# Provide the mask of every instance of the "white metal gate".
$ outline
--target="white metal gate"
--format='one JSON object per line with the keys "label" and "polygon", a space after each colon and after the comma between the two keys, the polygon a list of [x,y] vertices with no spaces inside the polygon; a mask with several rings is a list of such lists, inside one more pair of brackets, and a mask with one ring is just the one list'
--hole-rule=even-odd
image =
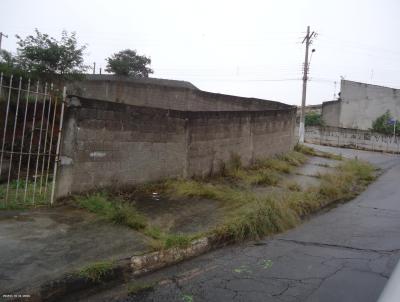
{"label": "white metal gate", "polygon": [[65,87],[60,90],[51,84],[17,78],[1,74],[0,79],[0,208],[17,208],[32,205],[53,204],[59,155],[66,91]]}

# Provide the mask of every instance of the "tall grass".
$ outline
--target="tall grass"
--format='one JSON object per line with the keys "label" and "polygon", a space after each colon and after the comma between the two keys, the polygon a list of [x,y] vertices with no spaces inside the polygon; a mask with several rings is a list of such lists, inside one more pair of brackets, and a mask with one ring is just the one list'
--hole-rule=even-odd
{"label": "tall grass", "polygon": [[111,261],[100,261],[88,265],[84,267],[78,271],[78,276],[85,278],[94,282],[99,282],[103,280],[112,270],[113,266],[113,262]]}
{"label": "tall grass", "polygon": [[228,239],[236,241],[241,241],[245,239],[256,239],[266,235],[280,232],[296,225],[304,217],[311,214],[332,203],[342,200],[348,200],[361,192],[374,178],[374,169],[370,164],[355,160],[349,160],[340,165],[336,173],[326,174],[321,177],[321,185],[305,191],[289,191],[278,196],[261,199],[257,198],[248,200],[243,200],[240,206],[234,209],[228,216],[224,223],[210,232],[220,239]]}
{"label": "tall grass", "polygon": [[341,155],[338,155],[327,152],[319,152],[312,148],[301,144],[297,144],[294,148],[295,151],[302,153],[306,155],[313,156],[317,156],[326,158],[331,159],[337,160],[341,160],[343,159]]}
{"label": "tall grass", "polygon": [[123,202],[120,200],[110,200],[110,197],[106,193],[102,192],[96,192],[98,193],[83,195],[85,196],[76,196],[75,200],[78,206],[96,214],[116,224],[125,225],[133,229],[138,230],[144,229],[146,226],[146,220],[144,216],[139,213],[133,206]]}
{"label": "tall grass", "polygon": [[29,181],[27,184],[27,193],[25,199],[25,181],[19,181],[19,183],[15,180],[10,182],[7,197],[7,183],[0,184],[0,210],[24,209],[29,208],[35,206],[40,206],[47,205],[50,203],[51,183],[50,181],[47,186],[48,187],[42,186],[41,189],[38,181],[35,186],[34,181]]}
{"label": "tall grass", "polygon": [[111,196],[105,192],[95,192],[97,193],[88,194],[81,196],[75,196],[75,202],[78,206],[98,215],[98,216],[118,225],[123,225],[141,232],[152,239],[150,245],[156,250],[174,247],[187,247],[193,239],[197,237],[195,235],[173,234],[169,234],[149,224],[145,216],[139,213],[134,206],[130,204]]}
{"label": "tall grass", "polygon": [[[295,151],[273,158],[258,161],[255,165],[247,168],[243,167],[239,157],[235,157],[225,166],[224,177],[220,176],[216,178],[195,180],[187,179],[168,180],[160,184],[144,186],[144,190],[151,190],[155,188],[161,193],[170,198],[205,198],[219,201],[225,214],[224,221],[206,233],[222,240],[241,241],[247,239],[255,239],[266,235],[280,232],[293,227],[305,217],[334,202],[350,199],[361,192],[375,177],[373,167],[368,163],[356,160],[347,160],[342,162],[333,173],[320,175],[321,185],[302,191],[298,183],[288,182],[283,188],[289,189],[278,194],[261,197],[252,192],[251,187],[241,186],[237,183],[256,184],[276,184],[281,180],[283,173],[290,173],[294,167],[299,166],[307,161],[305,154],[321,154],[305,146],[298,146]],[[174,247],[185,247],[190,245],[191,241],[201,235],[170,234],[152,225],[131,205],[112,198],[108,193],[96,193],[95,194],[77,197],[76,201],[80,206],[100,215],[115,223],[126,225],[138,230],[152,239],[151,244],[155,249],[162,249]],[[141,193],[136,189],[135,193]]]}
{"label": "tall grass", "polygon": [[223,224],[218,226],[213,230],[210,233],[217,237],[218,240],[225,240],[242,241],[246,239],[252,239],[259,238],[266,235],[283,231],[296,225],[298,221],[298,218],[295,213],[275,200],[266,198],[268,199],[253,201],[248,203],[240,208],[229,216]]}

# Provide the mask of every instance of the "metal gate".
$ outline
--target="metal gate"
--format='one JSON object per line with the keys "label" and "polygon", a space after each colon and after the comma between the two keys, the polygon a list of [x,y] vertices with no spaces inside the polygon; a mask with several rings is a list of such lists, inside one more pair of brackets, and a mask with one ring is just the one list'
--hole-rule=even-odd
{"label": "metal gate", "polygon": [[61,89],[56,87],[52,84],[42,83],[38,81],[25,80],[21,77],[17,78],[1,74],[0,79],[0,208],[12,209],[32,205],[53,204],[60,147],[66,91],[65,87]]}

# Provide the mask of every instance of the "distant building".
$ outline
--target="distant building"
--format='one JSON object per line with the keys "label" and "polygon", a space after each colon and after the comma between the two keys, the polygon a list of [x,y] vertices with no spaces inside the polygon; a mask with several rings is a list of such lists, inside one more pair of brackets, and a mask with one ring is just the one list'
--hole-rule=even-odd
{"label": "distant building", "polygon": [[[318,104],[314,105],[307,105],[305,108],[305,112],[306,116],[308,113],[314,113],[321,114],[322,108],[322,104]],[[298,106],[297,108],[297,112],[296,121],[298,125],[300,121],[301,107],[302,106]]]}
{"label": "distant building", "polygon": [[367,130],[371,128],[374,120],[389,110],[394,118],[400,119],[400,89],[392,88],[345,80],[342,80],[340,98],[334,101],[324,102],[322,105],[322,119],[325,125],[329,126]]}

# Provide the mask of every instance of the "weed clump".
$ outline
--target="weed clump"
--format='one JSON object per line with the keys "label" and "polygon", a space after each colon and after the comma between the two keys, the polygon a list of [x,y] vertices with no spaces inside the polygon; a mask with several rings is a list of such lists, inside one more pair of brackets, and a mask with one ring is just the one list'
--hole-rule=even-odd
{"label": "weed clump", "polygon": [[278,156],[278,158],[289,163],[290,165],[295,166],[300,166],[304,164],[307,160],[307,158],[303,153],[295,151],[291,151],[282,155]]}
{"label": "weed clump", "polygon": [[[6,203],[7,187],[7,182],[3,183],[0,183],[0,210],[20,210],[29,208],[35,206],[41,206],[48,205],[50,201],[51,183],[50,181],[47,185],[47,188],[44,184],[41,188],[39,182],[35,184],[33,181],[29,181],[26,184],[24,180],[12,180],[9,185],[8,192],[7,201]],[[25,192],[25,185],[27,192],[26,198],[24,198]]]}
{"label": "weed clump", "polygon": [[223,224],[215,229],[213,233],[220,240],[225,240],[242,241],[246,239],[258,239],[266,235],[276,233],[292,227],[298,222],[295,213],[289,209],[284,207],[273,199],[266,199],[250,203],[249,203],[242,207]]}
{"label": "weed clump", "polygon": [[140,214],[132,205],[125,203],[119,200],[110,201],[109,197],[106,193],[102,192],[97,192],[97,193],[80,196],[75,197],[75,200],[79,206],[104,218],[107,220],[120,225],[125,225],[131,228],[136,230],[140,230],[146,227],[146,221],[145,217]]}
{"label": "weed clump", "polygon": [[317,156],[326,158],[331,159],[337,160],[341,160],[343,159],[341,155],[338,155],[327,152],[319,152],[310,147],[301,144],[297,144],[294,148],[295,151],[302,153],[306,155],[313,156]]}
{"label": "weed clump", "polygon": [[141,294],[145,292],[148,292],[153,290],[155,285],[156,285],[156,282],[154,282],[142,283],[135,282],[130,284],[129,283],[127,290],[129,296],[135,296]]}
{"label": "weed clump", "polygon": [[97,263],[90,264],[81,269],[78,273],[79,276],[85,278],[94,282],[99,282],[103,280],[107,275],[107,274],[111,272],[113,267],[113,262],[111,261],[102,261],[100,262],[95,262]]}
{"label": "weed clump", "polygon": [[258,160],[255,165],[255,169],[260,169],[264,168],[269,169],[288,174],[292,171],[292,167],[287,161],[277,158],[268,158],[266,159]]}
{"label": "weed clump", "polygon": [[286,182],[286,185],[285,185],[287,189],[291,191],[295,191],[297,192],[301,191],[301,186],[295,181],[290,181]]}
{"label": "weed clump", "polygon": [[226,239],[236,241],[241,241],[245,239],[256,239],[266,235],[283,231],[296,225],[305,216],[312,214],[331,203],[352,198],[363,190],[374,178],[374,169],[370,164],[354,160],[349,160],[340,165],[336,173],[321,175],[321,182],[320,186],[310,188],[305,191],[299,190],[298,184],[288,184],[287,187],[293,189],[283,194],[265,199],[243,200],[243,203],[232,212],[227,220],[221,225],[214,229],[213,233],[220,239]]}
{"label": "weed clump", "polygon": [[316,156],[318,155],[316,151],[312,148],[304,145],[302,144],[296,144],[294,148],[295,151],[302,153],[306,155],[312,156]]}

